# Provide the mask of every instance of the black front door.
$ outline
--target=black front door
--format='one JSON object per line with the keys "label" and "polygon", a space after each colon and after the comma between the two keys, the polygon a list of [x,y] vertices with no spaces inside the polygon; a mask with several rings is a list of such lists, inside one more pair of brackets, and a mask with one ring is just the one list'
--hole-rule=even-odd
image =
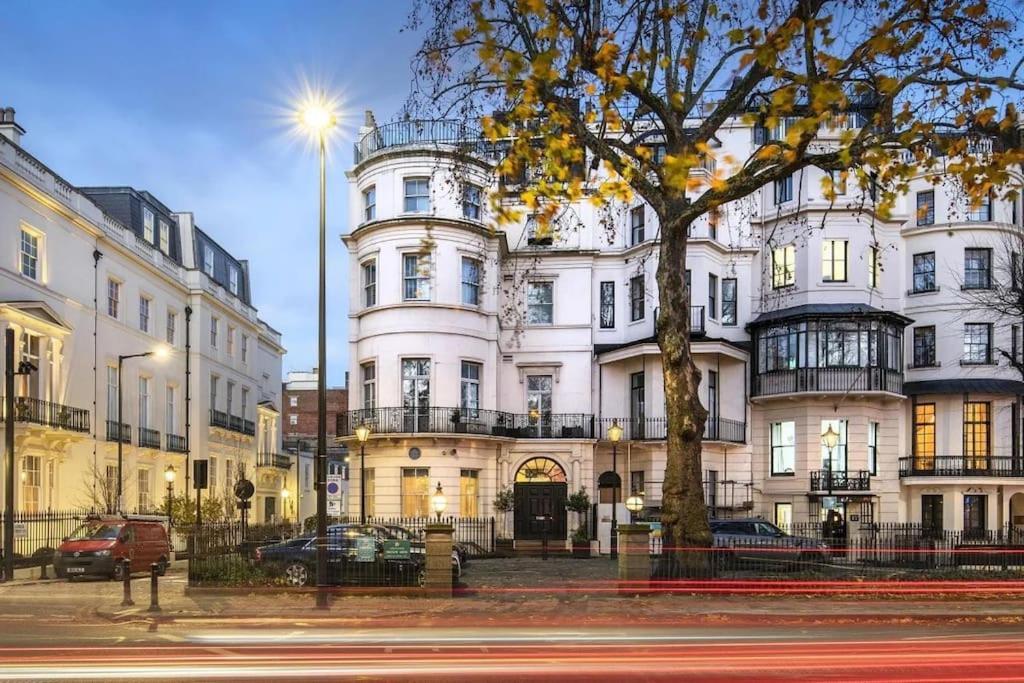
{"label": "black front door", "polygon": [[547,538],[552,539],[564,539],[566,535],[566,521],[567,517],[565,505],[567,494],[567,483],[516,483],[514,491],[515,495],[515,539],[520,540],[542,540],[547,525]]}

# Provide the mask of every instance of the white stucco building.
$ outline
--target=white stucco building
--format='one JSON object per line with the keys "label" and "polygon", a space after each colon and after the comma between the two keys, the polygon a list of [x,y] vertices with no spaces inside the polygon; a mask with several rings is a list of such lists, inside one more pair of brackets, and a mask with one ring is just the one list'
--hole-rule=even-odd
{"label": "white stucco building", "polygon": [[[16,380],[16,508],[28,511],[87,508],[100,510],[117,508],[117,434],[122,438],[121,486],[124,510],[161,511],[166,504],[165,468],[176,468],[175,495],[183,495],[190,460],[208,460],[210,494],[226,498],[242,471],[257,485],[252,519],[261,520],[280,517],[280,495],[292,458],[281,455],[280,410],[282,344],[279,333],[258,317],[251,294],[249,266],[222,249],[188,212],[174,212],[153,194],[128,187],[75,187],[34,157],[20,144],[23,131],[8,108],[0,122],[0,240],[0,331],[14,329],[19,362],[26,359],[39,370]],[[154,355],[124,359],[122,376],[123,418],[120,430],[117,423],[118,357],[149,352]]]}
{"label": "white stucco building", "polygon": [[[996,267],[1007,236],[1020,229],[1021,208],[1001,199],[973,209],[952,187],[921,178],[888,220],[874,215],[869,194],[850,186],[831,207],[821,191],[822,171],[811,168],[720,210],[695,226],[688,252],[693,349],[702,375],[701,396],[710,413],[703,451],[705,495],[714,514],[753,514],[787,524],[820,522],[831,508],[840,513],[850,535],[872,523],[913,522],[946,529],[981,531],[1024,520],[1024,460],[1021,453],[1021,382],[997,351],[1020,352],[1020,330],[970,303],[970,292],[1006,275]],[[568,534],[577,523],[561,500],[582,487],[605,504],[612,501],[612,447],[605,435],[615,420],[626,429],[615,460],[623,500],[633,491],[643,492],[650,515],[659,509],[665,456],[663,381],[656,332],[657,218],[639,200],[602,214],[587,201],[573,206],[554,236],[537,236],[529,221],[493,233],[484,194],[499,189],[494,151],[463,141],[472,136],[463,123],[405,121],[378,126],[368,113],[349,178],[349,226],[351,411],[337,432],[355,453],[353,429],[363,421],[374,430],[367,446],[365,499],[369,515],[428,514],[429,495],[440,482],[454,515],[491,515],[496,492],[512,486],[517,510],[505,533],[520,539],[538,538],[537,514],[554,515],[553,534]],[[719,130],[717,156],[747,159],[766,131],[734,120]],[[353,458],[349,513],[358,514],[361,475]],[[829,425],[841,436],[831,455],[821,442]]]}

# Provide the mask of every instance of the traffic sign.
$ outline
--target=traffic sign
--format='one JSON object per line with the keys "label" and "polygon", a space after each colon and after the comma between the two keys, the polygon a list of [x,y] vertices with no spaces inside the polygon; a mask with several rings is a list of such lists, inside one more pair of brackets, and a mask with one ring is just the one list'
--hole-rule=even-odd
{"label": "traffic sign", "polygon": [[327,505],[327,514],[330,516],[341,516],[341,500],[332,500],[330,499],[326,501]]}
{"label": "traffic sign", "polygon": [[342,487],[342,475],[328,475],[326,487],[327,491],[327,497],[328,501],[335,500],[341,501]]}

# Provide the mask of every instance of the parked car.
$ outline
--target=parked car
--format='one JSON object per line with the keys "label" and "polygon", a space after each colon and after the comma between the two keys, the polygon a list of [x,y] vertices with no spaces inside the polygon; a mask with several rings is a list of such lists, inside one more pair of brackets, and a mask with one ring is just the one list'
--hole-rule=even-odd
{"label": "parked car", "polygon": [[[393,538],[402,540],[419,541],[423,541],[423,535],[422,531],[414,531],[402,526],[385,524],[381,526],[389,531]],[[464,544],[457,542],[453,542],[453,548],[458,554],[461,568],[465,568],[469,563],[469,556],[468,547]]]}
{"label": "parked car", "polygon": [[747,518],[745,519],[711,520],[710,524],[715,548],[729,548],[729,558],[736,561],[750,561],[767,562],[778,561],[791,562],[795,560],[806,561],[818,561],[830,559],[831,554],[828,545],[818,539],[789,535],[770,522],[759,518]]}
{"label": "parked car", "polygon": [[[359,561],[357,554],[357,541],[355,535],[339,534],[328,534],[328,568],[327,583],[334,585],[348,584],[361,585],[392,585],[423,586],[425,579],[425,555],[411,552],[408,559],[385,559],[383,555],[383,542],[375,539],[374,561]],[[305,536],[276,544],[255,549],[255,562],[273,572],[279,572],[287,585],[298,587],[315,584],[316,580],[316,536]]]}
{"label": "parked car", "polygon": [[[342,533],[350,536],[371,535],[381,541],[388,540],[408,540],[410,544],[410,552],[425,555],[426,549],[425,542],[420,534],[404,527],[393,525],[387,525],[347,523],[328,526],[328,533]],[[461,577],[462,571],[465,564],[463,560],[465,549],[453,544],[452,561],[453,578],[457,580]]]}
{"label": "parked car", "polygon": [[123,578],[123,559],[130,559],[129,572],[148,571],[152,563],[158,563],[160,576],[165,573],[171,556],[171,548],[166,529],[162,522],[128,517],[110,516],[89,518],[61,543],[54,555],[54,569],[58,578],[73,578],[79,576],[102,576],[119,580]]}

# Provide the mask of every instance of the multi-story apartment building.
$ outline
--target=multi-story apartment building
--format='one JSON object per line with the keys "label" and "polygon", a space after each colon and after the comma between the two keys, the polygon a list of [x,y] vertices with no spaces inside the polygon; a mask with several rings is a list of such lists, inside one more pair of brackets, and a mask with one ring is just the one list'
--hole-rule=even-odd
{"label": "multi-story apartment building", "polygon": [[[210,494],[233,504],[232,485],[243,473],[256,483],[255,518],[261,520],[281,516],[280,495],[292,458],[281,455],[280,416],[281,335],[260,319],[252,302],[248,264],[233,257],[195,224],[192,214],[174,212],[151,193],[127,187],[74,187],[21,147],[22,130],[8,108],[0,125],[0,239],[6,255],[0,267],[0,328],[15,330],[18,357],[39,369],[19,378],[16,388],[16,507],[25,511],[66,508],[118,509],[117,441],[122,441],[123,463],[120,469],[121,510],[163,510],[166,503],[165,468],[175,467],[174,492],[181,496],[192,482],[190,461],[208,460]],[[122,421],[117,423],[119,356],[121,362]]]}
{"label": "multi-story apartment building", "polygon": [[[317,451],[318,401],[317,391],[318,379],[318,369],[313,367],[312,371],[293,371],[288,373],[282,386],[283,403],[282,416],[283,444],[285,450],[296,457],[296,466],[294,486],[297,495],[293,501],[301,520],[307,518],[316,513],[315,460]],[[345,387],[327,387],[327,436],[328,474],[337,474],[343,476],[340,506],[343,510],[347,488],[346,448],[336,443],[338,416],[346,414],[348,409],[347,373]]]}
{"label": "multi-story apartment building", "polygon": [[[494,171],[501,151],[480,144],[464,123],[405,121],[378,126],[369,113],[356,146],[349,191],[350,355],[353,377],[352,408],[338,432],[351,447],[357,424],[372,428],[364,474],[353,465],[349,511],[357,513],[363,480],[367,508],[378,514],[428,514],[429,496],[440,482],[454,515],[490,515],[496,492],[512,487],[516,509],[507,531],[517,538],[538,538],[545,513],[556,537],[576,523],[564,510],[564,496],[585,487],[598,500],[601,525],[607,527],[611,501],[642,491],[650,514],[659,508],[666,448],[662,370],[656,337],[658,234],[655,214],[639,200],[607,210],[585,201],[572,206],[554,233],[537,232],[530,218],[494,229],[485,195],[509,187]],[[840,516],[848,535],[884,522],[919,522],[934,528],[980,530],[1024,520],[1024,461],[1021,454],[1020,380],[996,350],[1020,354],[1020,331],[970,300],[972,289],[991,287],[1007,236],[1020,231],[1020,203],[995,199],[974,208],[950,182],[920,177],[888,219],[872,213],[872,193],[849,184],[832,203],[823,196],[823,172],[813,167],[713,213],[693,226],[687,261],[693,350],[701,376],[701,398],[709,412],[702,453],[706,502],[713,514],[756,514],[785,525]],[[719,131],[717,157],[745,159],[771,132],[734,119]],[[615,421],[626,430],[617,447],[608,441],[606,429]],[[829,427],[839,438],[831,450],[822,444]],[[712,173],[710,162],[693,174]]]}

